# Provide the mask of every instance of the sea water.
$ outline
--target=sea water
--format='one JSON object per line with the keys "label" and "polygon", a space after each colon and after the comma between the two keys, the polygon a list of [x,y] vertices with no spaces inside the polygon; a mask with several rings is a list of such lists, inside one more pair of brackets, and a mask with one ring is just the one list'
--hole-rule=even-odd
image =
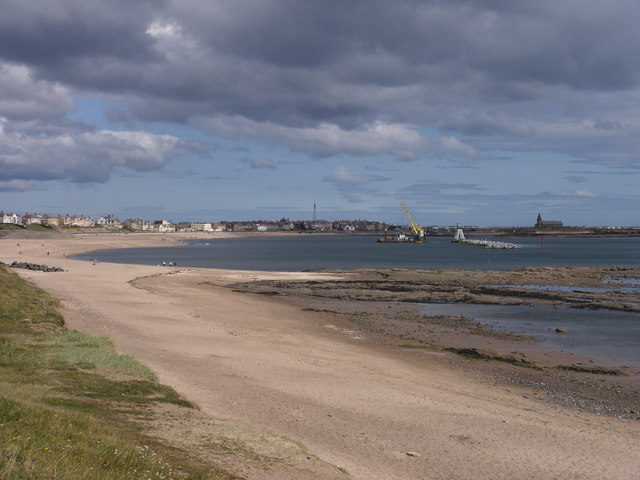
{"label": "sea water", "polygon": [[517,244],[522,248],[510,250],[485,249],[480,247],[453,243],[447,237],[432,237],[425,244],[403,243],[376,243],[376,236],[338,236],[301,234],[290,236],[231,238],[215,238],[190,242],[178,247],[137,248],[94,252],[76,257],[87,260],[94,259],[107,262],[154,265],[171,262],[179,266],[270,271],[297,271],[317,269],[393,268],[430,269],[513,270],[527,267],[600,266],[640,267],[640,237],[584,238],[545,238],[543,246],[539,238],[506,238],[502,240]]}
{"label": "sea water", "polygon": [[[484,323],[489,327],[495,330],[534,336],[541,345],[554,350],[568,352],[588,357],[601,362],[640,369],[640,313],[605,310],[578,309],[567,306],[552,306],[449,304],[424,304],[421,313],[428,315],[462,315]],[[555,328],[562,328],[567,332],[557,333]]]}

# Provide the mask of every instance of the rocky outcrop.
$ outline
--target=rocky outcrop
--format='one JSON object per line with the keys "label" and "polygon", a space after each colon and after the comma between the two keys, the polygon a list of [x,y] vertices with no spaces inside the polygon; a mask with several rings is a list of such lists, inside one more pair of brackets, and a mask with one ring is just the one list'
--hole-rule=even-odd
{"label": "rocky outcrop", "polygon": [[0,266],[8,266],[14,268],[20,268],[30,270],[48,272],[60,272],[65,271],[61,268],[57,267],[52,267],[45,265],[26,262],[19,262],[15,261],[10,264],[6,264],[0,261]]}

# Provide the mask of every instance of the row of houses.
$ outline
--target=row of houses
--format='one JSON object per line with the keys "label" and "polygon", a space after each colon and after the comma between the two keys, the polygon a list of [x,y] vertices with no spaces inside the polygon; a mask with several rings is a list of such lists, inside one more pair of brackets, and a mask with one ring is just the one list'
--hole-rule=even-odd
{"label": "row of houses", "polygon": [[42,225],[50,227],[58,227],[62,226],[77,227],[92,227],[96,226],[96,222],[91,218],[86,216],[64,215],[32,214],[25,214],[21,216],[14,213],[10,213],[0,212],[0,223],[5,224],[11,224],[28,226],[31,225]]}
{"label": "row of houses", "polygon": [[181,231],[195,231],[208,232],[221,231],[225,229],[225,225],[214,224],[207,222],[184,222],[173,224],[166,220],[159,220],[152,222],[141,219],[128,219],[123,221],[112,215],[101,216],[96,221],[89,216],[33,214],[18,215],[14,213],[0,212],[0,223],[25,226],[34,225],[41,225],[52,228],[71,227],[91,228],[98,227],[109,229],[125,229],[135,231],[146,231],[162,233]]}
{"label": "row of houses", "polygon": [[387,226],[385,223],[365,220],[348,220],[330,221],[322,220],[308,221],[304,220],[298,221],[293,221],[284,218],[278,221],[263,221],[265,220],[242,222],[223,222],[227,231],[244,232],[291,231],[321,231],[334,232],[338,231],[351,232],[381,232],[385,230]]}
{"label": "row of houses", "polygon": [[167,220],[157,220],[152,222],[142,219],[135,219],[131,218],[123,221],[112,215],[102,216],[95,220],[88,216],[35,214],[27,214],[20,216],[14,213],[5,213],[0,211],[0,223],[21,225],[26,226],[38,224],[53,228],[70,227],[77,227],[86,228],[99,227],[112,230],[124,229],[132,231],[145,231],[161,233],[178,232],[207,232],[224,231],[247,232],[292,231],[333,231],[356,232],[379,232],[385,230],[386,224],[379,222],[374,222],[363,220],[343,220],[331,222],[323,220],[305,221],[307,220],[293,221],[286,218],[276,221],[269,221],[263,220],[243,222],[182,222],[174,224]]}
{"label": "row of houses", "polygon": [[208,222],[182,222],[175,224],[173,224],[166,220],[159,220],[152,222],[141,219],[129,219],[122,222],[121,228],[125,228],[134,231],[147,231],[160,233],[179,232],[208,232],[223,231],[226,227],[221,224],[216,224]]}

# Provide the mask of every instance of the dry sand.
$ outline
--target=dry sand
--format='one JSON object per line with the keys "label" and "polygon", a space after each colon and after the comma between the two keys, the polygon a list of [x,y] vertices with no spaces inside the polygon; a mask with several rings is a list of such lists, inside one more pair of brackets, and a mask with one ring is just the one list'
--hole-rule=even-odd
{"label": "dry sand", "polygon": [[92,263],[68,259],[68,255],[88,250],[169,244],[185,235],[78,235],[38,239],[0,238],[0,260],[8,263],[17,260],[62,267],[67,271],[47,273],[17,270],[20,275],[62,299],[67,325],[71,328],[112,338],[120,351],[134,355],[155,370],[161,379],[201,407],[199,430],[189,424],[193,436],[221,431],[251,444],[256,451],[286,451],[285,462],[242,464],[242,455],[225,462],[234,471],[251,478],[462,479],[636,479],[640,470],[640,422],[555,407],[493,384],[467,370],[457,368],[452,355],[441,352],[401,352],[368,342],[365,334],[336,325],[328,314],[313,312],[263,296],[235,292],[224,286],[242,279],[327,277],[320,274],[267,273]]}

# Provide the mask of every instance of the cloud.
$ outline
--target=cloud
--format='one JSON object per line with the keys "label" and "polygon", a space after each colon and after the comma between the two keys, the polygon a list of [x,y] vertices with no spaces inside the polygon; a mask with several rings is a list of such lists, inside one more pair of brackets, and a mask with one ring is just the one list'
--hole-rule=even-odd
{"label": "cloud", "polygon": [[[640,166],[640,132],[639,107],[640,67],[634,47],[640,42],[640,4],[633,0],[616,0],[607,3],[588,0],[519,2],[460,0],[449,1],[381,0],[355,2],[296,0],[248,0],[240,2],[209,2],[202,0],[150,0],[146,2],[82,0],[51,1],[24,0],[3,5],[0,28],[0,112],[8,119],[39,119],[72,109],[69,92],[89,92],[109,101],[109,118],[130,126],[147,122],[176,122],[200,127],[213,134],[249,138],[321,157],[336,155],[370,156],[385,155],[408,161],[433,152],[484,159],[500,152],[559,152],[579,160],[606,166]],[[429,153],[425,130],[440,139]]]}
{"label": "cloud", "polygon": [[344,166],[338,166],[335,171],[325,176],[323,181],[334,183],[343,196],[350,202],[358,203],[367,201],[373,197],[377,191],[369,185],[374,182],[380,182],[387,181],[390,179],[382,176],[367,174],[358,174],[351,172]]}
{"label": "cloud", "polygon": [[171,159],[190,154],[197,154],[211,148],[191,142],[186,142],[172,135],[158,135],[142,131],[128,131],[97,129],[84,123],[70,120],[65,116],[76,109],[69,89],[56,82],[37,79],[35,72],[23,65],[0,62],[0,180],[4,191],[23,191],[37,188],[37,181],[56,180],[68,180],[79,183],[107,181],[115,168],[124,167],[140,173],[161,168]]}
{"label": "cloud", "polygon": [[322,124],[312,127],[289,127],[268,122],[264,123],[257,122],[241,117],[228,118],[200,119],[196,122],[198,126],[218,135],[232,137],[242,136],[259,139],[263,141],[285,145],[292,150],[305,152],[320,156],[327,156],[345,154],[357,156],[380,155],[390,155],[403,160],[414,159],[426,151],[427,141],[421,134],[406,125],[378,122],[363,125],[355,130],[346,130],[335,124]]}
{"label": "cloud", "polygon": [[24,120],[36,117],[46,117],[58,115],[62,112],[69,112],[73,110],[74,106],[68,89],[55,82],[49,82],[35,79],[31,71],[23,65],[0,62],[0,118]]}
{"label": "cloud", "polygon": [[370,183],[376,181],[381,181],[388,180],[388,178],[376,175],[364,174],[356,174],[348,171],[348,169],[344,166],[338,166],[334,172],[325,176],[323,180],[343,185],[358,185]]}
{"label": "cloud", "polygon": [[474,184],[462,183],[432,182],[424,182],[426,183],[414,184],[405,188],[406,191],[416,195],[431,194],[439,194],[444,192],[459,191],[482,191],[486,189]]}
{"label": "cloud", "polygon": [[636,170],[627,170],[619,169],[621,170],[605,171],[593,171],[587,170],[567,171],[563,173],[568,173],[582,175],[604,175],[606,176],[613,175],[617,176],[618,175],[626,176],[639,174],[640,172]]}
{"label": "cloud", "polygon": [[442,137],[440,141],[441,146],[445,153],[469,157],[476,155],[475,149],[452,136]]}
{"label": "cloud", "polygon": [[169,38],[173,38],[181,36],[181,29],[180,25],[175,22],[164,22],[154,21],[147,29],[145,33],[156,39]]}
{"label": "cloud", "polygon": [[0,179],[0,192],[20,192],[36,190],[38,186],[37,182],[26,180],[13,179],[5,181]]}
{"label": "cloud", "polygon": [[595,197],[600,196],[596,193],[591,191],[585,190],[578,190],[574,192],[574,195],[582,197]]}
{"label": "cloud", "polygon": [[278,167],[276,165],[273,161],[263,158],[255,158],[253,159],[244,159],[244,161],[249,164],[252,169],[270,169],[274,170]]}
{"label": "cloud", "polygon": [[140,131],[125,131],[91,130],[86,128],[75,128],[71,125],[56,131],[43,132],[38,125],[15,123],[5,121],[0,124],[0,181],[25,181],[24,185],[29,185],[28,181],[39,180],[70,180],[74,182],[106,182],[115,168],[122,167],[141,172],[159,169],[172,159],[192,152],[191,147],[176,137],[169,135],[157,135]]}
{"label": "cloud", "polygon": [[246,153],[250,152],[250,149],[246,147],[242,146],[235,146],[229,149],[229,151],[235,152],[239,152]]}
{"label": "cloud", "polygon": [[374,195],[373,193],[368,193],[360,191],[353,191],[345,190],[341,192],[343,195],[349,202],[356,203],[366,202],[370,200]]}
{"label": "cloud", "polygon": [[575,183],[582,183],[586,182],[586,177],[577,175],[573,175],[571,176],[565,176],[564,179],[570,182]]}
{"label": "cloud", "polygon": [[492,190],[485,190],[474,185],[458,184],[434,184],[417,184],[401,189],[398,193],[405,201],[416,218],[422,223],[451,225],[458,222],[476,225],[491,224],[493,215],[499,212],[501,225],[533,225],[538,212],[542,213],[543,218],[562,220],[566,225],[585,224],[593,224],[593,212],[603,207],[609,212],[612,224],[628,224],[630,218],[634,218],[635,207],[639,199],[638,195],[629,196],[614,194],[602,194],[585,190],[529,193],[496,193]]}

